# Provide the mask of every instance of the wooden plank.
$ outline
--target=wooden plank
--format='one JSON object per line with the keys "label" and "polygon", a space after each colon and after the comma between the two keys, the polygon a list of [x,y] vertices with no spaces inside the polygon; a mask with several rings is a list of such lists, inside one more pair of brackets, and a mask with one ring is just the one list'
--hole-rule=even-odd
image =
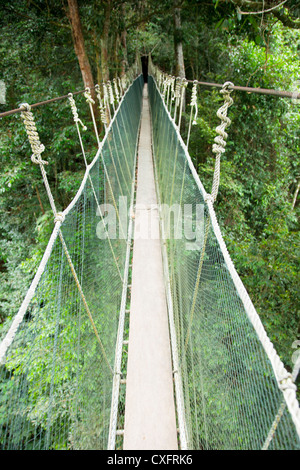
{"label": "wooden plank", "polygon": [[144,88],[143,106],[140,139],[138,151],[138,168],[132,277],[128,358],[125,409],[124,450],[174,450],[178,449],[173,384],[170,343],[167,306],[163,275],[161,244],[159,237],[159,221],[151,147],[151,134],[149,105],[147,91],[147,84]]}

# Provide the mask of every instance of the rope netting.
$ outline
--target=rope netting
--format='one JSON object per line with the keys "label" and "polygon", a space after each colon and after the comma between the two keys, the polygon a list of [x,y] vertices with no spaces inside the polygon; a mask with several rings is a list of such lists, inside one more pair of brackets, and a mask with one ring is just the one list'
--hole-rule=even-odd
{"label": "rope netting", "polygon": [[[216,155],[216,163],[212,194],[207,194],[192,163],[187,147],[180,135],[181,105],[186,85],[185,80],[165,75],[150,63],[149,92],[152,119],[153,147],[157,187],[159,197],[166,285],[169,311],[175,385],[181,448],[202,449],[299,449],[300,423],[299,405],[296,396],[295,376],[287,372],[268,337],[231,260],[222,237],[213,206],[218,190],[220,166],[220,156],[224,151],[227,135],[224,128],[231,123],[227,116],[227,111],[232,102],[230,95],[232,83],[225,83],[223,88],[224,104],[218,112],[221,122],[213,150]],[[197,109],[196,87],[193,86],[190,126]]]}
{"label": "rope netting", "polygon": [[[92,162],[88,164],[85,157],[83,144],[80,140],[86,171],[80,189],[70,205],[61,213],[56,212],[54,200],[50,201],[55,217],[55,227],[43,258],[31,286],[0,347],[0,448],[5,449],[104,449],[114,445],[117,423],[120,370],[126,301],[131,233],[130,208],[133,201],[137,145],[142,99],[142,79],[140,75],[130,86],[126,80],[105,84],[97,89],[101,117],[106,129],[105,138],[100,142],[93,113],[94,102],[87,88],[85,96],[91,111],[99,148]],[[32,161],[39,164],[46,184],[45,161],[40,158],[43,147],[39,141],[30,107],[24,105],[23,118],[33,150]],[[79,137],[81,124],[74,99],[70,93],[69,98]],[[135,69],[130,79],[137,75]]]}
{"label": "rope netting", "polygon": [[[88,164],[81,135],[85,126],[80,119],[73,95],[68,96],[86,168],[80,189],[70,205],[61,213],[57,212],[44,167],[48,163],[40,157],[45,150],[39,139],[30,106],[24,103],[22,116],[32,149],[32,161],[40,166],[54,216],[55,226],[43,258],[22,305],[10,325],[6,325],[0,348],[0,449],[115,449],[117,435],[122,433],[120,383],[124,383],[122,372],[123,335],[128,298],[128,281],[133,220],[131,209],[134,199],[137,144],[141,112],[143,80],[135,65],[129,76],[95,87],[101,119],[105,129],[105,138],[100,142],[93,109],[94,101],[88,88],[84,95],[90,110],[99,149],[92,162]],[[231,260],[222,237],[213,206],[217,197],[220,177],[220,159],[225,149],[227,134],[225,130],[230,123],[227,113],[232,103],[232,83],[226,82],[221,91],[224,103],[217,113],[221,121],[213,149],[216,161],[211,195],[206,192],[192,163],[188,150],[191,127],[197,116],[197,82],[193,84],[187,143],[183,142],[180,133],[188,81],[163,74],[150,61],[150,74],[148,84],[152,123],[152,144],[163,242],[162,246],[172,352],[174,382],[181,449],[300,449],[300,415],[294,382],[299,369],[299,359],[292,375],[287,372],[268,337]]]}

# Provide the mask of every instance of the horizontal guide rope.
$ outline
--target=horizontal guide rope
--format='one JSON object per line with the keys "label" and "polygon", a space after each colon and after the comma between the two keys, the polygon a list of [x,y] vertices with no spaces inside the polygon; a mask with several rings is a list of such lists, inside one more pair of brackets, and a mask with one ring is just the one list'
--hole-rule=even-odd
{"label": "horizontal guide rope", "polygon": [[[244,91],[250,93],[252,93],[268,95],[286,98],[296,99],[300,99],[300,92],[291,92],[271,89],[257,88],[233,85],[231,89],[239,91]],[[198,84],[202,86],[222,88],[223,84],[204,82],[196,80],[187,80],[187,82],[192,83],[196,82]]]}
{"label": "horizontal guide rope", "polygon": [[[231,89],[239,91],[244,91],[250,93],[261,94],[293,99],[300,99],[300,92],[292,92],[279,90],[259,88],[255,88],[235,85]],[[33,108],[52,103],[69,97],[69,95],[64,95],[44,101],[36,103],[29,105]],[[213,83],[195,80],[187,80],[188,83],[196,83],[202,86],[221,88],[223,87],[223,84]],[[21,107],[19,108],[0,113],[0,118],[15,114],[23,111],[24,109]],[[78,95],[86,92],[86,90],[79,90],[81,91],[74,92],[73,95]],[[90,88],[91,89],[96,89],[97,85]]]}
{"label": "horizontal guide rope", "polygon": [[[40,102],[32,104],[29,106],[32,108],[38,107],[43,105],[50,104],[54,102],[68,98],[69,98],[69,94],[65,95],[64,95],[54,98]],[[0,113],[0,118],[15,114],[24,111],[24,110],[23,106],[19,108]],[[86,89],[75,92],[73,92],[72,95],[77,95],[81,94],[86,93]],[[90,87],[89,89],[96,89],[96,85],[95,87]]]}

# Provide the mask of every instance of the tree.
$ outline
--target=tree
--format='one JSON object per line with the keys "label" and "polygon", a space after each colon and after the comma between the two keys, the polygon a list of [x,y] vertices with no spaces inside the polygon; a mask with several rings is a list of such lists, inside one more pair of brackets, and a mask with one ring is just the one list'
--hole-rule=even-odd
{"label": "tree", "polygon": [[174,40],[175,52],[176,64],[175,75],[185,79],[185,69],[184,62],[182,29],[181,24],[181,12],[180,8],[174,8]]}
{"label": "tree", "polygon": [[109,32],[111,12],[111,0],[107,0],[104,2],[104,20],[102,33],[100,38],[101,52],[101,61],[102,77],[104,81],[109,80],[109,68],[108,57],[109,53],[108,48]]}
{"label": "tree", "polygon": [[89,59],[86,52],[85,45],[79,12],[79,9],[77,0],[68,0],[68,16],[71,26],[73,40],[75,52],[78,59],[83,81],[85,86],[90,88],[93,95],[94,81],[90,64]]}

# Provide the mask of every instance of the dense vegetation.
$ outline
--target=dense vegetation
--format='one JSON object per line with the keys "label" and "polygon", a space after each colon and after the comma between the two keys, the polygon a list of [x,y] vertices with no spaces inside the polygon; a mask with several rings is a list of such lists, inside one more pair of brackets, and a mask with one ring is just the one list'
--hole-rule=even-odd
{"label": "dense vegetation", "polygon": [[[270,337],[286,365],[291,368],[292,345],[299,335],[299,203],[297,199],[300,178],[299,157],[300,150],[299,105],[293,100],[234,92],[234,104],[229,113],[232,120],[226,152],[221,162],[221,182],[216,209],[230,253]],[[299,5],[296,0],[288,0],[283,7],[262,15],[243,15],[243,2],[235,1],[157,0],[139,1],[90,0],[78,2],[85,46],[94,83],[122,74],[133,62],[137,54],[152,54],[153,61],[166,72],[185,74],[186,78],[221,83],[230,79],[234,84],[294,91],[300,78],[300,50]],[[7,2],[1,0],[0,79],[6,83],[6,104],[0,104],[0,113],[16,107],[22,102],[32,103],[81,89],[85,85],[71,24],[68,2],[55,0],[18,0]],[[0,323],[5,324],[17,311],[47,243],[53,226],[53,219],[38,167],[31,162],[29,145],[19,114],[1,120],[0,231]],[[47,172],[58,208],[65,208],[79,188],[84,169],[68,104],[62,101],[36,109],[35,115],[41,141],[46,146]],[[218,119],[215,113],[222,100],[217,90],[201,88],[198,119],[191,135],[190,152],[205,187],[210,190],[214,164],[211,148]],[[247,2],[253,12],[271,8],[279,2]],[[82,121],[90,119],[82,98],[78,102]],[[84,139],[91,154],[94,146],[93,136],[86,132]],[[184,65],[180,62],[180,47],[183,53]]]}

